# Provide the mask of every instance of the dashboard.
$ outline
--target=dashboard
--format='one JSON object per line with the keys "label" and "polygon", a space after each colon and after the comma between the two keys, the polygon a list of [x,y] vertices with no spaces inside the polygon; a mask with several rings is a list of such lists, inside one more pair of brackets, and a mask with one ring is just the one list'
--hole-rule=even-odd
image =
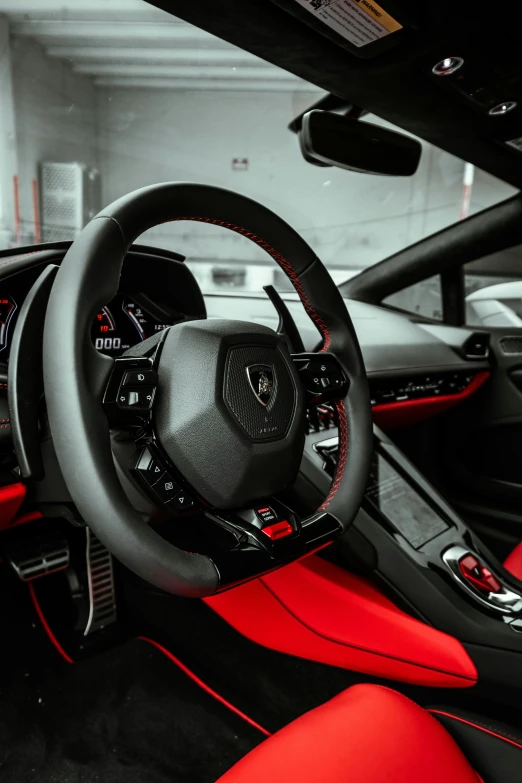
{"label": "dashboard", "polygon": [[[136,245],[128,254],[123,265],[118,293],[93,316],[90,338],[97,350],[112,357],[118,357],[131,347],[180,321],[204,318],[231,318],[258,323],[277,329],[279,317],[268,297],[229,293],[207,296],[205,301],[198,283],[179,254]],[[361,347],[372,392],[379,392],[384,402],[422,396],[447,395],[447,385],[451,392],[462,393],[460,374],[464,377],[464,387],[473,381],[473,374],[489,368],[487,333],[478,334],[470,329],[415,322],[403,314],[365,303],[349,300],[348,306]],[[53,254],[50,248],[6,260],[4,253],[0,261],[0,375],[6,371],[13,334],[28,293],[48,263],[59,264],[68,247],[63,247]],[[317,347],[319,336],[295,294],[283,296],[303,339],[305,350],[312,351]]]}

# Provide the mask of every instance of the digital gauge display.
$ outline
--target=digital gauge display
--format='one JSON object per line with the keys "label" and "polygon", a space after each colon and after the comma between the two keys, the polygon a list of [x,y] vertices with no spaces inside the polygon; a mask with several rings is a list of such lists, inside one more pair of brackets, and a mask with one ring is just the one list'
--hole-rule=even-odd
{"label": "digital gauge display", "polygon": [[0,297],[0,352],[6,348],[8,344],[10,325],[17,309],[17,305],[14,299],[8,294]]}
{"label": "digital gauge display", "polygon": [[160,322],[128,296],[119,293],[113,300],[98,313],[92,327],[92,338],[94,346],[102,353],[112,356],[120,356],[124,351],[157,332],[167,328],[170,324]]}

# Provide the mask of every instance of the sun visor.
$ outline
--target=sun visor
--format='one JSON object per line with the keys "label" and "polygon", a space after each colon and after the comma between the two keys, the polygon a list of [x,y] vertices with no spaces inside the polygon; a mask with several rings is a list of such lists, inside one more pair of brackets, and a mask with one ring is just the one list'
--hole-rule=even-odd
{"label": "sun visor", "polygon": [[372,58],[403,42],[413,25],[413,21],[408,13],[399,7],[396,0],[381,0],[377,3],[372,0],[271,0],[276,4],[360,58]]}

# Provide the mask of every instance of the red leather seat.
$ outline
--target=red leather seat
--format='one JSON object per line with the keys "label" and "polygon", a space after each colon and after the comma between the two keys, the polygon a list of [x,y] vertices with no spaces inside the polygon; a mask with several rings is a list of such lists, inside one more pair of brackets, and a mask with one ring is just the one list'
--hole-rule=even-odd
{"label": "red leather seat", "polygon": [[221,777],[219,783],[481,783],[481,779],[468,762],[456,743],[435,718],[404,696],[385,687],[370,685],[357,685],[345,691],[329,702],[304,715],[261,744]]}
{"label": "red leather seat", "polygon": [[504,563],[504,567],[514,576],[520,580],[522,580],[522,543],[520,543],[513,551],[508,557]]}

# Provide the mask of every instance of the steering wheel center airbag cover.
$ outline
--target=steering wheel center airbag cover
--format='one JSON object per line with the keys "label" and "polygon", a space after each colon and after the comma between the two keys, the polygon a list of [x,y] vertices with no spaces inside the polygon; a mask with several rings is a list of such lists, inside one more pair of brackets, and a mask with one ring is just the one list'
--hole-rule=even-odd
{"label": "steering wheel center airbag cover", "polygon": [[297,389],[286,360],[278,346],[262,345],[231,347],[227,355],[224,386],[224,399],[227,407],[249,437],[254,441],[273,440],[284,437],[292,421],[297,399]]}
{"label": "steering wheel center airbag cover", "polygon": [[159,384],[156,399],[155,428],[161,446],[201,497],[217,508],[233,508],[247,505],[256,499],[272,496],[290,483],[298,471],[304,442],[305,402],[304,394],[285,343],[268,327],[235,321],[209,320],[184,323],[170,329],[163,344],[158,371]]}

